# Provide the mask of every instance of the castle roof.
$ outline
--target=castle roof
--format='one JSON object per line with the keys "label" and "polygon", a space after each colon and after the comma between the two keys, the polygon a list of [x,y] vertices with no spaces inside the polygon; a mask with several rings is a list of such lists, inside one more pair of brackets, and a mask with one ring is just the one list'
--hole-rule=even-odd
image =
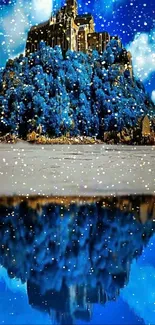
{"label": "castle roof", "polygon": [[37,25],[32,26],[30,30],[31,31],[35,31],[33,30],[39,29],[45,27],[49,25],[49,20],[46,21]]}
{"label": "castle roof", "polygon": [[76,19],[77,18],[85,18],[89,17],[93,18],[93,17],[91,13],[88,13],[86,14],[77,15]]}
{"label": "castle roof", "polygon": [[92,15],[88,13],[89,14],[78,15],[76,16],[75,21],[76,24],[81,24],[79,25],[84,24],[89,24],[90,20],[94,19],[93,18],[93,16]]}

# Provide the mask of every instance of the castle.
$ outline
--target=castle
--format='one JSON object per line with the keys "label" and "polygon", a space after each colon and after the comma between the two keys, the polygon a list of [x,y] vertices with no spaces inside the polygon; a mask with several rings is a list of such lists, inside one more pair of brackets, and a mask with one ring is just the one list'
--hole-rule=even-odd
{"label": "castle", "polygon": [[78,15],[78,9],[77,0],[67,0],[67,4],[59,10],[55,16],[52,16],[49,20],[44,23],[32,27],[29,31],[26,46],[26,55],[34,52],[38,50],[38,47],[41,40],[45,41],[48,46],[54,47],[57,45],[61,47],[64,54],[68,50],[77,51],[81,51],[85,53],[94,50],[98,50],[101,54],[106,48],[107,43],[110,41],[111,37],[108,32],[95,32],[95,25],[93,15],[89,14]]}

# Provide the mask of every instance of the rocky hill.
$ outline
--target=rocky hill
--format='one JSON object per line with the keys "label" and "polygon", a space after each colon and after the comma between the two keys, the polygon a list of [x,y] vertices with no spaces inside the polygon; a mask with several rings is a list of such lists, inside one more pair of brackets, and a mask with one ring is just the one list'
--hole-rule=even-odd
{"label": "rocky hill", "polygon": [[41,41],[38,52],[32,54],[28,57],[21,56],[13,60],[9,60],[0,75],[0,132],[1,136],[10,133],[26,140],[28,134],[34,131],[49,137],[59,137],[63,135],[68,135],[74,137],[79,135],[92,137],[94,136],[102,139],[105,131],[114,131],[119,132],[125,128],[130,129],[135,127],[142,116],[149,115],[151,119],[155,116],[155,108],[149,96],[145,91],[143,84],[133,76],[131,58],[129,52],[121,48],[117,40],[112,40],[107,46],[106,50],[102,55],[95,51],[90,55],[79,52],[74,52],[68,51],[63,58],[60,47],[51,48]]}

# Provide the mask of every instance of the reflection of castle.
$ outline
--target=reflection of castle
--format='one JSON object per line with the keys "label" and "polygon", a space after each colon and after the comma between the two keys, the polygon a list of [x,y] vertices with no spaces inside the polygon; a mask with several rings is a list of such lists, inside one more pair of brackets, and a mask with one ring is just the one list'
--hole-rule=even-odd
{"label": "reflection of castle", "polygon": [[105,304],[108,300],[107,294],[101,287],[95,288],[89,286],[83,285],[79,286],[77,285],[73,285],[68,288],[64,282],[60,290],[61,291],[50,290],[42,294],[40,290],[40,286],[37,285],[30,281],[28,281],[27,285],[27,289],[29,301],[30,305],[35,308],[48,313],[53,321],[53,323],[65,324],[72,325],[76,319],[79,319],[86,322],[90,322],[92,317],[93,304]]}
{"label": "reflection of castle", "polygon": [[41,40],[45,41],[47,45],[53,47],[57,45],[61,46],[63,52],[65,52],[69,49],[73,51],[80,51],[85,52],[96,49],[100,52],[104,51],[108,42],[110,41],[110,35],[106,32],[101,32],[97,33],[95,30],[95,26],[93,16],[90,14],[78,15],[77,8],[77,0],[67,0],[66,5],[59,10],[56,15],[51,17],[47,22],[40,24],[31,28],[29,32],[26,46],[26,50],[27,54],[38,50],[39,43]]}

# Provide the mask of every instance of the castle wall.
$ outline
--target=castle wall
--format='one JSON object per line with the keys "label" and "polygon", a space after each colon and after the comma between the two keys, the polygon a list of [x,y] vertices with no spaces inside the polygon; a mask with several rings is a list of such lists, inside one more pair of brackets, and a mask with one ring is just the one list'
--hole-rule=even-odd
{"label": "castle wall", "polygon": [[70,49],[73,51],[78,51],[78,31],[79,29],[77,25],[75,23],[73,18],[71,21],[71,33],[70,42],[71,40]]}
{"label": "castle wall", "polygon": [[107,44],[110,40],[110,36],[107,32],[99,33],[93,32],[95,33],[92,33],[88,34],[88,49],[89,51],[96,50],[100,52],[101,52],[105,51]]}
{"label": "castle wall", "polygon": [[84,26],[80,26],[78,34],[78,51],[81,51],[85,53],[88,51],[88,37],[89,29],[89,25],[82,25]]}

